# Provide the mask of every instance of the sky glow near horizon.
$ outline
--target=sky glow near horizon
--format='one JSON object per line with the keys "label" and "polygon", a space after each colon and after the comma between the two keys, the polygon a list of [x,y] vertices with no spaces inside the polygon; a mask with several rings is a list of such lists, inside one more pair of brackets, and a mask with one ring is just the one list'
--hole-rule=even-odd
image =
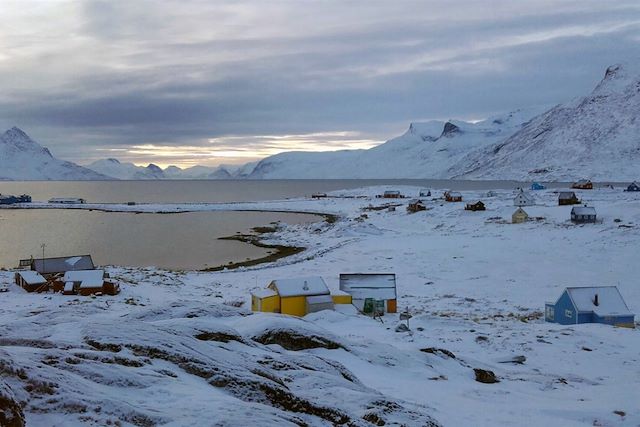
{"label": "sky glow near horizon", "polygon": [[605,2],[597,1],[457,1],[454,8],[449,1],[276,2],[182,0],[120,2],[49,0],[3,0],[0,5],[0,126],[19,126],[58,157],[84,164],[108,156],[135,163],[184,166],[247,162],[283,151],[320,151],[371,147],[405,131],[410,122],[453,118],[473,120],[522,107],[556,104],[590,92],[610,64],[640,60],[640,4],[636,1]]}

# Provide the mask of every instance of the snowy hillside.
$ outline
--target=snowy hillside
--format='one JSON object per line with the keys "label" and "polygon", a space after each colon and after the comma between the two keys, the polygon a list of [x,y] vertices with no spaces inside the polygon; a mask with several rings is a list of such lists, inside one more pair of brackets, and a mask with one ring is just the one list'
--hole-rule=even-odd
{"label": "snowy hillside", "polygon": [[431,121],[424,123],[412,123],[405,134],[378,146],[367,150],[350,150],[318,153],[302,152],[291,152],[274,155],[259,162],[249,177],[261,179],[312,178],[449,178],[449,169],[471,151],[481,149],[506,138],[521,128],[524,122],[540,111],[533,110],[520,110],[474,123],[452,120],[446,122],[438,121]]}
{"label": "snowy hillside", "polygon": [[505,141],[470,155],[451,170],[451,175],[474,179],[487,179],[506,178],[524,180],[573,180],[584,177],[600,181],[623,181],[639,179],[638,165],[640,153],[640,72],[629,66],[614,65],[608,68],[604,78],[589,96],[578,98],[568,103],[560,105],[537,117]]}
{"label": "snowy hillside", "polygon": [[98,173],[70,162],[64,161],[54,158],[48,149],[38,144],[19,128],[13,127],[0,136],[0,180],[103,180],[109,178]]}

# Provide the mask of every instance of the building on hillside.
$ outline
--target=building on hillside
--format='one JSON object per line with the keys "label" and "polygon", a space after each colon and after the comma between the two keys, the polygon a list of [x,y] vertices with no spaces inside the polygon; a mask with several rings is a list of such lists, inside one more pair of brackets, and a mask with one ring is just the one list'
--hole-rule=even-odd
{"label": "building on hillside", "polygon": [[403,197],[400,191],[394,190],[387,190],[389,191],[385,191],[382,196],[384,198],[401,198]]}
{"label": "building on hillside", "polygon": [[[80,256],[60,257],[32,259],[30,261],[30,268],[44,276],[67,272],[67,271],[90,270],[96,269],[90,255],[82,255]],[[21,265],[24,260],[21,260]]]}
{"label": "building on hillside", "polygon": [[532,196],[526,193],[521,189],[515,197],[514,200],[514,206],[522,207],[525,206],[531,206],[535,204],[535,201]]}
{"label": "building on hillside", "polygon": [[463,201],[461,193],[457,192],[445,191],[444,193],[444,197],[447,202],[459,202]]}
{"label": "building on hillside", "polygon": [[545,304],[545,321],[566,325],[584,323],[601,323],[615,326],[635,328],[634,315],[628,308],[617,287],[613,286],[601,286],[599,287],[570,287],[566,288],[556,302]]}
{"label": "building on hillside", "polygon": [[43,292],[48,290],[48,283],[46,279],[36,271],[21,271],[15,273],[15,283],[20,286],[28,292]]}
{"label": "building on hillside", "polygon": [[86,296],[93,294],[102,294],[104,289],[105,281],[107,277],[106,273],[102,270],[77,270],[75,271],[67,271],[61,280],[64,284],[65,294],[69,287],[74,294]]}
{"label": "building on hillside", "polygon": [[492,190],[489,190],[489,192],[488,190],[486,194],[485,192],[485,196],[488,198],[492,197],[496,197],[497,195],[496,191]]}
{"label": "building on hillside", "polygon": [[365,312],[365,304],[367,300],[380,301],[383,305],[386,312],[393,313],[397,313],[397,303],[396,276],[392,273],[357,273],[353,274],[340,274],[340,290],[352,295],[353,305],[361,311]]}
{"label": "building on hillside", "polygon": [[546,187],[542,184],[537,182],[533,182],[531,185],[530,189],[535,191],[539,190],[544,190]]}
{"label": "building on hillside", "polygon": [[518,207],[514,213],[512,215],[512,223],[516,224],[518,223],[522,223],[526,222],[529,218],[529,216],[526,211],[525,211],[520,207]]}
{"label": "building on hillside", "polygon": [[313,198],[311,199],[316,199],[327,198],[327,194],[326,193],[322,193],[318,192],[319,193],[313,193],[311,197]]}
{"label": "building on hillside", "polygon": [[575,192],[567,191],[563,191],[565,192],[560,192],[558,198],[558,204],[561,205],[569,205],[580,204],[581,202],[576,195]]}
{"label": "building on hillside", "polygon": [[48,203],[53,204],[85,204],[86,200],[82,198],[52,198],[48,200]]}
{"label": "building on hillside", "polygon": [[421,189],[419,193],[419,197],[431,197],[431,193],[430,189]]}
{"label": "building on hillside", "polygon": [[639,184],[635,181],[630,184],[629,185],[625,191],[631,192],[635,192],[640,191],[640,184]]}
{"label": "building on hillside", "polygon": [[408,213],[413,213],[426,210],[426,207],[422,200],[418,199],[413,199],[409,201],[407,208]]}
{"label": "building on hillside", "polygon": [[257,311],[279,313],[297,316],[303,316],[310,313],[328,309],[332,310],[334,306],[333,300],[327,285],[321,277],[301,277],[303,278],[280,279],[270,282],[266,289],[252,293],[252,310]]}
{"label": "building on hillside", "polygon": [[589,180],[582,179],[572,184],[572,188],[577,189],[593,189],[593,183]]}
{"label": "building on hillside", "polygon": [[596,212],[595,208],[587,206],[577,206],[572,208],[571,213],[571,221],[575,223],[595,223],[597,219]]}
{"label": "building on hillside", "polygon": [[482,211],[486,210],[485,204],[481,201],[477,201],[476,203],[467,203],[464,209],[466,210],[473,211]]}

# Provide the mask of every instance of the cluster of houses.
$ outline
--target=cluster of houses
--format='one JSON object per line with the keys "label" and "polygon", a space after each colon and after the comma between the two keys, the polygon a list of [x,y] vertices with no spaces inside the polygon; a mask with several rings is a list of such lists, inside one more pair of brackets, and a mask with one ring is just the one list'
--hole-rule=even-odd
{"label": "cluster of houses", "polygon": [[52,198],[48,200],[48,203],[53,204],[85,204],[86,200],[82,198]]}
{"label": "cluster of houses", "polygon": [[18,196],[10,195],[6,195],[0,194],[0,205],[10,205],[20,203],[29,203],[33,202],[31,196],[24,194]]}
{"label": "cluster of houses", "polygon": [[[252,292],[252,311],[259,312],[277,313],[300,317],[323,310],[334,310],[338,304],[353,305],[361,313],[369,315],[382,315],[386,313],[397,313],[396,275],[392,273],[350,273],[339,275],[339,291],[331,292],[323,279],[317,276],[272,280],[266,288]],[[565,289],[556,302],[545,304],[545,321],[566,325],[584,323],[601,323],[621,327],[635,328],[635,316],[630,311],[616,286],[602,286],[600,287],[570,287]]]}
{"label": "cluster of houses", "polygon": [[110,279],[108,273],[100,269],[96,269],[90,255],[79,256],[31,259],[20,260],[20,270],[15,273],[15,283],[20,286],[28,292],[60,292],[65,295],[115,295],[119,293],[119,285]]}
{"label": "cluster of houses", "polygon": [[274,280],[269,283],[266,288],[252,293],[252,311],[278,313],[296,316],[303,316],[307,314],[323,310],[333,310],[336,305],[345,304],[355,306],[357,310],[365,314],[372,314],[381,315],[385,313],[397,313],[396,275],[392,273],[352,273],[339,275],[339,291],[332,294],[322,277],[306,277]]}

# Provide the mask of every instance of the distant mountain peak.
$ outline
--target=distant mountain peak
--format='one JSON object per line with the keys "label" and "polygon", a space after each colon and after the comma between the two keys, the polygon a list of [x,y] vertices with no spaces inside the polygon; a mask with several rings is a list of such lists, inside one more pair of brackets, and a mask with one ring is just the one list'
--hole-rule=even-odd
{"label": "distant mountain peak", "polygon": [[442,132],[441,137],[451,137],[458,133],[461,133],[462,131],[459,127],[450,121],[447,121],[444,125],[443,131]]}

